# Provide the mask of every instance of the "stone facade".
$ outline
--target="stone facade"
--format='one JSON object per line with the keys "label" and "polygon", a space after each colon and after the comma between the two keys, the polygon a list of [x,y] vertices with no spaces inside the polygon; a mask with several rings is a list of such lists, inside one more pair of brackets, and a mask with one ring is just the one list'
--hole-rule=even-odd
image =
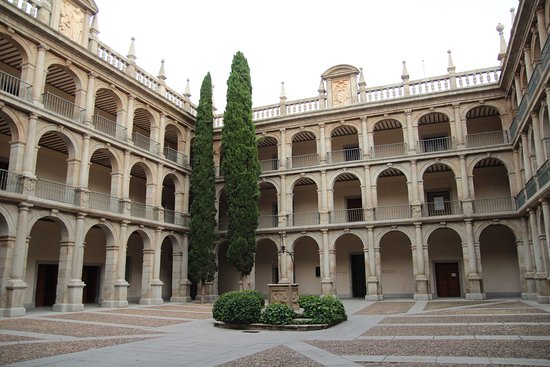
{"label": "stone facade", "polygon": [[[408,296],[421,300],[444,296],[477,299],[499,296],[517,296],[549,303],[550,237],[550,117],[548,106],[550,63],[550,48],[547,44],[550,1],[520,2],[508,47],[500,31],[499,67],[457,73],[450,52],[447,76],[410,81],[404,62],[401,84],[368,88],[361,70],[349,65],[336,65],[322,74],[317,96],[288,102],[283,89],[279,103],[254,109],[262,172],[256,264],[248,282],[267,295],[269,283],[299,284],[301,293],[362,297],[371,300]],[[22,315],[27,308],[49,306],[61,311],[79,311],[89,302],[111,307],[126,307],[130,301],[145,304],[190,300],[191,289],[187,274],[190,149],[193,136],[195,107],[190,101],[189,88],[182,94],[167,87],[163,64],[156,78],[137,66],[133,40],[126,58],[98,41],[94,1],[53,0],[49,1],[0,1],[0,308],[5,316]],[[222,178],[218,174],[219,273],[208,289],[209,297],[237,288],[240,277],[225,259],[226,201]],[[219,166],[223,117],[215,117],[215,163]]]}

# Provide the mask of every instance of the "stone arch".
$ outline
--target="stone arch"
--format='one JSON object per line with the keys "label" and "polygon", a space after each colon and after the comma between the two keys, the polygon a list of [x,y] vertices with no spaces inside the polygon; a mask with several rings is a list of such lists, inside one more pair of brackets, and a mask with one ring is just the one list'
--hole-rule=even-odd
{"label": "stone arch", "polygon": [[90,148],[90,152],[89,157],[91,158],[99,150],[104,150],[106,153],[111,165],[112,172],[121,172],[122,168],[122,161],[123,157],[119,153],[119,151],[115,150],[112,146],[99,142],[92,142]]}
{"label": "stone arch", "polygon": [[16,214],[11,212],[9,207],[7,207],[0,203],[0,235],[15,235],[16,225],[16,220],[13,214]]}
{"label": "stone arch", "polygon": [[265,237],[256,240],[256,248],[254,268],[255,274],[255,289],[258,290],[264,294],[268,294],[269,290],[267,285],[278,283],[280,276],[281,269],[279,269],[279,246],[273,239]]}
{"label": "stone arch", "polygon": [[308,294],[319,294],[321,291],[321,273],[320,254],[321,242],[318,242],[314,237],[309,234],[298,234],[292,243],[290,251],[293,255],[291,258],[291,263],[293,266],[293,282],[300,283],[300,288],[303,293]]}
{"label": "stone arch", "polygon": [[401,172],[405,177],[408,183],[409,182],[411,181],[409,168],[401,164],[392,164],[391,166],[387,166],[387,165],[379,167],[373,172],[372,177],[372,181],[373,183],[377,183],[380,177],[380,176],[384,171],[393,169],[394,170]]}
{"label": "stone arch", "polygon": [[349,175],[353,176],[358,180],[359,180],[361,186],[364,186],[364,175],[363,175],[355,169],[340,169],[330,173],[328,177],[328,187],[334,189],[334,186],[340,176],[345,175]]}
{"label": "stone arch", "polygon": [[73,219],[62,213],[58,213],[54,215],[50,212],[39,210],[41,211],[31,211],[26,224],[27,229],[26,232],[28,237],[32,229],[35,224],[41,219],[49,219],[54,221],[58,223],[60,231],[61,241],[74,241],[74,236]]}
{"label": "stone arch", "polygon": [[97,98],[97,94],[102,90],[104,90],[111,95],[116,104],[117,111],[123,110],[127,110],[127,100],[126,95],[116,88],[114,88],[109,84],[101,80],[96,80],[94,91],[94,97]]}
{"label": "stone arch", "polygon": [[147,183],[151,183],[156,182],[156,174],[155,176],[156,169],[149,161],[137,156],[134,156],[130,161],[129,166],[131,171],[134,166],[139,164],[140,165],[144,168],[144,172],[146,176]]}
{"label": "stone arch", "polygon": [[480,242],[480,237],[484,230],[492,226],[500,225],[507,228],[512,233],[516,240],[521,239],[521,225],[515,225],[507,221],[503,220],[499,220],[497,221],[489,221],[477,222],[474,226],[474,236],[475,242]]}
{"label": "stone arch", "polygon": [[465,228],[458,223],[446,223],[444,224],[436,223],[433,224],[428,224],[423,226],[423,237],[427,244],[427,239],[436,231],[443,228],[447,228],[453,231],[460,237],[461,243],[466,243],[465,232],[464,234]]}
{"label": "stone arch", "polygon": [[361,130],[360,123],[356,121],[344,121],[346,122],[336,124],[332,124],[328,126],[326,133],[326,135],[331,137],[331,138],[335,137],[333,136],[336,131],[344,129],[348,130],[353,134],[358,134]]}
{"label": "stone arch", "polygon": [[81,151],[82,151],[79,137],[77,138],[76,134],[70,130],[66,129],[58,129],[56,125],[48,124],[44,124],[37,129],[36,137],[37,147],[39,144],[41,139],[44,135],[48,133],[52,133],[60,137],[66,145],[68,150],[67,154],[69,159],[81,159]]}
{"label": "stone arch", "polygon": [[18,114],[13,112],[11,109],[4,106],[0,111],[0,127],[3,121],[7,125],[12,142],[20,140],[24,138],[25,132],[24,125],[21,120]]}
{"label": "stone arch", "polygon": [[107,246],[111,246],[115,245],[118,236],[118,232],[110,221],[103,221],[93,218],[95,219],[85,219],[84,232],[86,234],[94,227],[99,227],[105,233],[107,241]]}
{"label": "stone arch", "polygon": [[278,195],[281,191],[280,184],[279,180],[276,179],[272,177],[261,177],[259,183],[260,189],[262,185],[270,185],[274,187],[276,190]]}
{"label": "stone arch", "polygon": [[508,174],[514,171],[514,168],[511,162],[505,159],[505,158],[495,154],[487,154],[483,155],[480,155],[475,157],[469,162],[468,167],[468,176],[473,176],[473,171],[480,162],[486,159],[493,159],[500,162],[505,168]]}
{"label": "stone arch", "polygon": [[505,114],[506,114],[506,112],[505,107],[495,101],[489,101],[485,102],[485,101],[482,103],[476,102],[465,104],[461,110],[461,118],[465,120],[471,114],[474,109],[482,107],[491,107],[495,109],[498,113],[501,116]]}
{"label": "stone arch", "polygon": [[32,49],[32,46],[36,47],[37,46],[29,42],[16,33],[6,33],[10,31],[6,29],[2,25],[0,28],[0,38],[2,38],[11,44],[18,52],[21,59],[21,64],[23,65],[31,62],[31,60],[36,60],[36,51]]}
{"label": "stone arch", "polygon": [[318,250],[321,250],[321,246],[322,240],[320,236],[316,233],[308,233],[306,234],[298,233],[296,234],[288,235],[286,243],[291,245],[287,246],[288,250],[288,251],[292,252],[294,251],[294,247],[297,241],[304,237],[309,237],[317,244],[318,248]]}
{"label": "stone arch", "polygon": [[143,246],[144,250],[154,250],[155,243],[154,239],[155,235],[151,229],[147,228],[140,228],[140,226],[129,226],[127,230],[127,239],[121,239],[123,243],[127,243],[129,238],[134,232],[138,234],[141,238],[143,242]]}
{"label": "stone arch", "polygon": [[398,228],[391,227],[387,227],[389,228],[384,228],[379,231],[375,231],[375,239],[374,243],[375,247],[379,247],[381,239],[387,234],[391,232],[400,232],[404,234],[409,240],[410,244],[414,243],[415,235],[414,230],[413,228],[405,227],[396,227]]}
{"label": "stone arch", "polygon": [[318,138],[315,130],[308,128],[304,128],[306,129],[302,129],[294,131],[289,140],[293,144],[295,143],[295,139],[299,136],[303,136],[302,135],[310,137],[309,133],[310,134],[312,134],[314,138],[309,140],[314,140]]}
{"label": "stone arch", "polygon": [[161,237],[161,244],[165,239],[169,238],[172,244],[174,251],[182,251],[183,243],[183,239],[182,241],[181,235],[171,232],[163,232],[162,236]]}
{"label": "stone arch", "polygon": [[456,166],[456,163],[448,159],[442,158],[444,159],[437,159],[436,161],[430,160],[422,163],[418,168],[418,176],[419,178],[423,178],[427,170],[432,166],[438,164],[444,165],[448,167],[452,172],[455,178],[460,176],[459,171],[460,173],[460,168]]}
{"label": "stone arch", "polygon": [[363,243],[363,247],[366,248],[367,246],[367,239],[366,235],[363,230],[357,229],[351,229],[347,230],[341,230],[329,232],[329,249],[331,250],[335,250],[335,244],[337,240],[347,234],[351,234],[359,238],[362,243]]}
{"label": "stone arch", "polygon": [[426,110],[420,111],[417,113],[413,113],[413,119],[417,122],[415,123],[419,124],[420,120],[425,117],[432,114],[437,115],[442,114],[441,119],[442,118],[446,121],[444,122],[448,122],[454,119],[453,114],[453,112],[447,108],[436,108],[432,110]]}
{"label": "stone arch", "polygon": [[[367,121],[367,131],[370,133],[374,133],[374,131],[384,130],[388,128],[397,128],[398,124],[400,129],[406,126],[406,119],[402,116],[393,116],[381,116],[370,119],[370,117]],[[387,126],[382,126],[384,122],[393,122]],[[382,124],[379,126],[377,125]]]}
{"label": "stone arch", "polygon": [[383,294],[383,298],[394,297],[411,297],[415,292],[415,286],[413,254],[412,247],[414,242],[408,234],[398,228],[390,228],[381,232],[376,241],[375,249],[378,248],[380,257],[380,263],[376,270],[379,281],[379,294]]}
{"label": "stone arch", "polygon": [[310,180],[318,187],[316,188],[320,188],[320,183],[318,177],[312,174],[303,174],[305,175],[300,175],[292,178],[292,179],[287,182],[288,187],[290,188],[290,192],[292,192],[297,184],[302,180]]}
{"label": "stone arch", "polygon": [[[78,69],[75,65],[71,63],[69,64],[64,60],[48,52],[45,59],[44,68],[46,76],[44,79],[44,83],[47,83],[48,75],[52,70],[59,69],[67,74],[73,80],[75,87],[75,91],[80,91],[85,89],[85,85],[87,85],[87,80],[86,73]],[[75,100],[74,103],[78,105],[78,101]],[[54,68],[51,70],[49,69]]]}

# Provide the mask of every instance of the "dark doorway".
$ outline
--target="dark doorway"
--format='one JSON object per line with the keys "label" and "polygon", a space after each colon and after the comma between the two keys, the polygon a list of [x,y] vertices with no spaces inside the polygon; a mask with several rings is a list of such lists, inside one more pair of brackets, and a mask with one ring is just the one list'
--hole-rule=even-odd
{"label": "dark doorway", "polygon": [[366,293],[365,266],[363,254],[354,254],[350,256],[351,263],[352,283],[352,297],[365,297]]}
{"label": "dark doorway", "polygon": [[346,198],[346,204],[348,212],[347,211],[348,217],[348,222],[352,222],[363,221],[363,216],[362,201],[361,197],[357,198]]}
{"label": "dark doorway", "polygon": [[58,264],[38,264],[36,287],[35,300],[35,307],[52,306],[55,302],[56,296],[56,292],[58,273]]}
{"label": "dark doorway", "polygon": [[460,297],[461,293],[460,291],[459,268],[458,263],[454,262],[455,263],[435,263],[435,271],[437,294],[438,297]]}
{"label": "dark doorway", "polygon": [[100,266],[88,266],[84,265],[82,275],[82,280],[86,285],[83,290],[83,297],[82,302],[85,304],[98,303],[99,290],[100,270]]}

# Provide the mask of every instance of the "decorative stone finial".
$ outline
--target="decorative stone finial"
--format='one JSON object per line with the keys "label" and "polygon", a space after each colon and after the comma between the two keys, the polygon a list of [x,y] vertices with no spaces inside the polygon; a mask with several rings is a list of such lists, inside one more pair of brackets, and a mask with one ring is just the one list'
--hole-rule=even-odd
{"label": "decorative stone finial", "polygon": [[516,14],[515,12],[515,8],[510,8],[511,18],[511,24],[513,24],[515,19]]}
{"label": "decorative stone finial", "polygon": [[131,61],[135,61],[137,57],[136,58],[135,45],[135,37],[131,37],[131,42],[127,57]]}
{"label": "decorative stone finial", "polygon": [[364,79],[363,68],[361,67],[359,68],[360,70],[359,83],[358,83],[360,87],[362,86],[366,86],[366,83]]}
{"label": "decorative stone finial", "polygon": [[281,83],[280,95],[280,99],[286,99],[286,95],[285,84],[283,80]]}
{"label": "decorative stone finial", "polygon": [[499,22],[496,28],[496,29],[499,33],[500,39],[500,50],[498,55],[498,59],[499,61],[503,59],[506,54],[507,49],[507,45],[503,35],[504,25],[500,23]]}
{"label": "decorative stone finial", "polygon": [[324,94],[326,92],[325,87],[324,81],[321,77],[320,83],[318,89],[319,94]]}
{"label": "decorative stone finial", "polygon": [[93,18],[92,23],[90,29],[90,33],[93,34],[97,34],[101,32],[99,32],[98,23],[98,14],[95,14]]}
{"label": "decorative stone finial", "polygon": [[157,77],[158,79],[163,81],[167,79],[165,72],[165,69],[164,65],[165,61],[163,58],[161,61],[161,64],[158,76]]}
{"label": "decorative stone finial", "polygon": [[448,55],[448,66],[447,70],[450,72],[455,70],[455,68],[452,57],[451,50],[449,50],[447,51]]}
{"label": "decorative stone finial", "polygon": [[184,97],[189,98],[191,96],[190,91],[190,87],[189,83],[190,79],[188,78],[187,77],[187,81],[185,89],[183,95]]}
{"label": "decorative stone finial", "polygon": [[402,62],[403,65],[401,78],[403,79],[401,80],[409,79],[409,76],[408,71],[406,66],[406,62],[404,59]]}

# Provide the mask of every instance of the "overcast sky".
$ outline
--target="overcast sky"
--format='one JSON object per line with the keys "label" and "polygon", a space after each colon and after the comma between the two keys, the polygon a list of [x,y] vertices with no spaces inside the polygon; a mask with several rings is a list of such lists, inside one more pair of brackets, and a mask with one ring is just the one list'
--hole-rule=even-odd
{"label": "overcast sky", "polygon": [[239,50],[246,55],[251,70],[254,106],[278,103],[282,80],[289,100],[305,98],[317,95],[320,76],[327,69],[338,64],[348,64],[363,68],[367,87],[401,82],[402,60],[406,60],[411,80],[445,74],[447,66],[447,49],[451,50],[457,72],[498,65],[499,40],[496,26],[499,22],[505,25],[505,38],[508,43],[511,25],[510,7],[518,8],[518,0],[338,0],[280,0],[276,1],[246,0],[149,1],[141,0],[95,0],[99,10],[99,39],[124,56],[128,52],[131,36],[136,38],[137,64],[155,77],[159,74],[160,60],[164,58],[168,86],[183,93],[187,77],[190,79],[192,101],[197,104],[202,80],[207,72],[211,73],[215,87],[213,101],[221,114],[225,105],[226,84],[233,55]]}

